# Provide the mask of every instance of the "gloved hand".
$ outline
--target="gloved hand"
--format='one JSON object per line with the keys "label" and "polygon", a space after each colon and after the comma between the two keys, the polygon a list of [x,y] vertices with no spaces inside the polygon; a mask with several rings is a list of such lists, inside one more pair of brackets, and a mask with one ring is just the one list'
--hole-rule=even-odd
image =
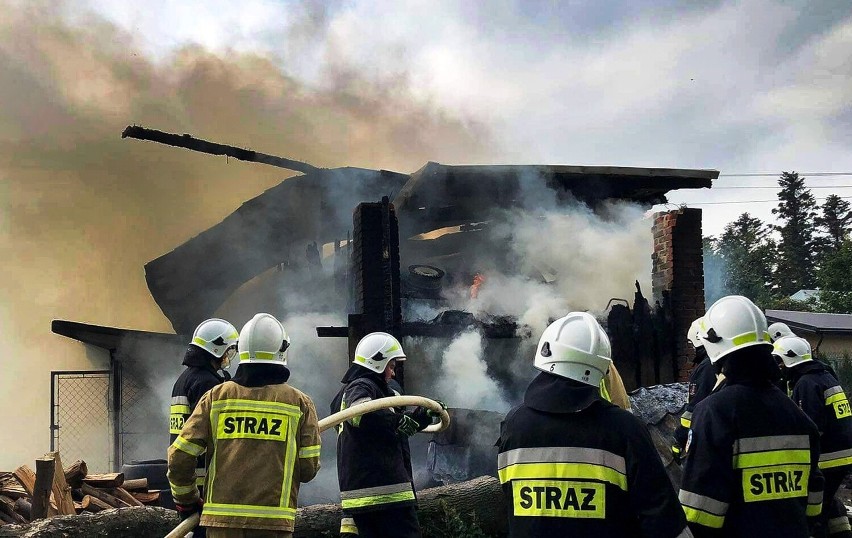
{"label": "gloved hand", "polygon": [[679,445],[675,444],[670,446],[672,456],[676,463],[680,464],[682,461],[684,455],[683,451]]}
{"label": "gloved hand", "polygon": [[[441,413],[436,411],[432,409],[427,409],[427,413],[429,417],[436,418],[441,416]],[[447,410],[447,405],[443,402],[439,400],[433,400],[440,405],[443,410]]]}
{"label": "gloved hand", "polygon": [[203,507],[203,500],[199,498],[196,502],[189,504],[177,504],[175,505],[180,517],[181,521],[183,521],[189,518],[196,513],[200,515],[202,511]]}
{"label": "gloved hand", "polygon": [[407,438],[415,434],[421,429],[417,421],[407,414],[401,414],[396,431],[397,435],[402,438]]}

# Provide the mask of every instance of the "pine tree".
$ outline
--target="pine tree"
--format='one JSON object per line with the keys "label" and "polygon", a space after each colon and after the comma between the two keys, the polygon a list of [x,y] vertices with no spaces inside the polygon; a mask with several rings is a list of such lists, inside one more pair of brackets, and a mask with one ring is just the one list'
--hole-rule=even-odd
{"label": "pine tree", "polygon": [[836,251],[827,254],[818,274],[818,282],[820,290],[819,303],[823,311],[838,313],[852,313],[852,272],[850,268],[852,264],[852,240],[846,239],[841,243],[841,247]]}
{"label": "pine tree", "polygon": [[774,226],[781,236],[778,246],[777,268],[775,272],[775,281],[779,292],[784,295],[790,295],[801,289],[813,289],[815,285],[814,251],[818,244],[816,237],[816,202],[810,190],[805,187],[805,178],[801,177],[795,172],[782,172],[778,183],[781,188],[778,194],[779,202],[778,207],[772,210],[773,214],[777,215],[782,224]]}
{"label": "pine tree", "polygon": [[839,251],[843,245],[845,240],[849,233],[852,222],[852,210],[850,210],[850,203],[834,193],[826,198],[821,208],[822,212],[816,219],[816,223],[826,235],[825,242],[824,254],[835,253]]}
{"label": "pine tree", "polygon": [[728,224],[715,244],[715,250],[725,264],[726,274],[724,285],[729,293],[743,295],[750,298],[759,304],[766,304],[771,299],[772,261],[774,257],[775,245],[769,235],[770,229],[759,218],[753,217],[748,213],[743,213],[735,221]]}

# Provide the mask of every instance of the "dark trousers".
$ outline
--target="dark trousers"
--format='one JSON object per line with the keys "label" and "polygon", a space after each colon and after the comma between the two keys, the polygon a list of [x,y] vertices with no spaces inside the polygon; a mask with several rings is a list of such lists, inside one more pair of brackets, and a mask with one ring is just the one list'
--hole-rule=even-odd
{"label": "dark trousers", "polygon": [[835,498],[837,492],[843,481],[850,470],[849,466],[835,469],[827,469],[823,470],[825,481],[823,500],[823,505],[821,517],[825,531],[825,536],[832,538],[852,538],[849,521],[846,515],[846,510],[843,504],[840,500]]}
{"label": "dark trousers", "polygon": [[358,538],[418,538],[422,537],[415,506],[406,506],[402,507],[389,508],[352,515],[358,529]]}

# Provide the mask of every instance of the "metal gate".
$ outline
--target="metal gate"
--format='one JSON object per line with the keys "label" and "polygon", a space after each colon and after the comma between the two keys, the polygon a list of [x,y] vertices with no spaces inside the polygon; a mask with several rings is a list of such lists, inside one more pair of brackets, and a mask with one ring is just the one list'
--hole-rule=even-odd
{"label": "metal gate", "polygon": [[112,432],[113,422],[110,412],[110,371],[53,371],[51,377],[51,449],[60,451],[63,461],[69,463],[78,459],[85,460],[91,472],[108,472],[113,469]]}

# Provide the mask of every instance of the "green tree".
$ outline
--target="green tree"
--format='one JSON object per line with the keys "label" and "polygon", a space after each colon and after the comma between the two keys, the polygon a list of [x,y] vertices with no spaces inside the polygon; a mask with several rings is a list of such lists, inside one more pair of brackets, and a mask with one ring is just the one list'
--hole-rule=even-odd
{"label": "green tree", "polygon": [[724,287],[728,293],[740,294],[750,298],[759,304],[766,304],[771,300],[772,261],[774,257],[775,245],[769,234],[770,230],[759,218],[753,217],[748,213],[743,213],[735,221],[728,224],[715,244],[715,251],[724,263],[725,271]]}
{"label": "green tree", "polygon": [[725,261],[716,249],[716,242],[714,237],[703,237],[703,259],[704,275],[705,303],[708,307],[721,297],[729,294],[726,286],[727,276],[725,265]]}
{"label": "green tree", "polygon": [[834,253],[840,250],[849,233],[850,227],[852,223],[852,210],[850,210],[850,203],[834,193],[826,198],[821,208],[821,215],[817,216],[816,220],[816,224],[821,227],[826,235],[825,240],[825,251]]}
{"label": "green tree", "polygon": [[814,261],[814,251],[818,244],[816,237],[816,202],[810,190],[805,187],[805,178],[801,177],[795,172],[782,172],[778,183],[781,188],[778,194],[779,202],[778,207],[772,210],[773,214],[777,215],[782,224],[773,227],[780,232],[780,241],[777,250],[777,267],[774,275],[778,293],[785,295],[790,295],[801,289],[813,289],[816,283]]}
{"label": "green tree", "polygon": [[841,243],[841,247],[835,252],[828,252],[818,274],[818,282],[820,290],[819,301],[820,310],[835,313],[852,313],[852,272],[850,268],[852,264],[852,239],[847,238]]}

